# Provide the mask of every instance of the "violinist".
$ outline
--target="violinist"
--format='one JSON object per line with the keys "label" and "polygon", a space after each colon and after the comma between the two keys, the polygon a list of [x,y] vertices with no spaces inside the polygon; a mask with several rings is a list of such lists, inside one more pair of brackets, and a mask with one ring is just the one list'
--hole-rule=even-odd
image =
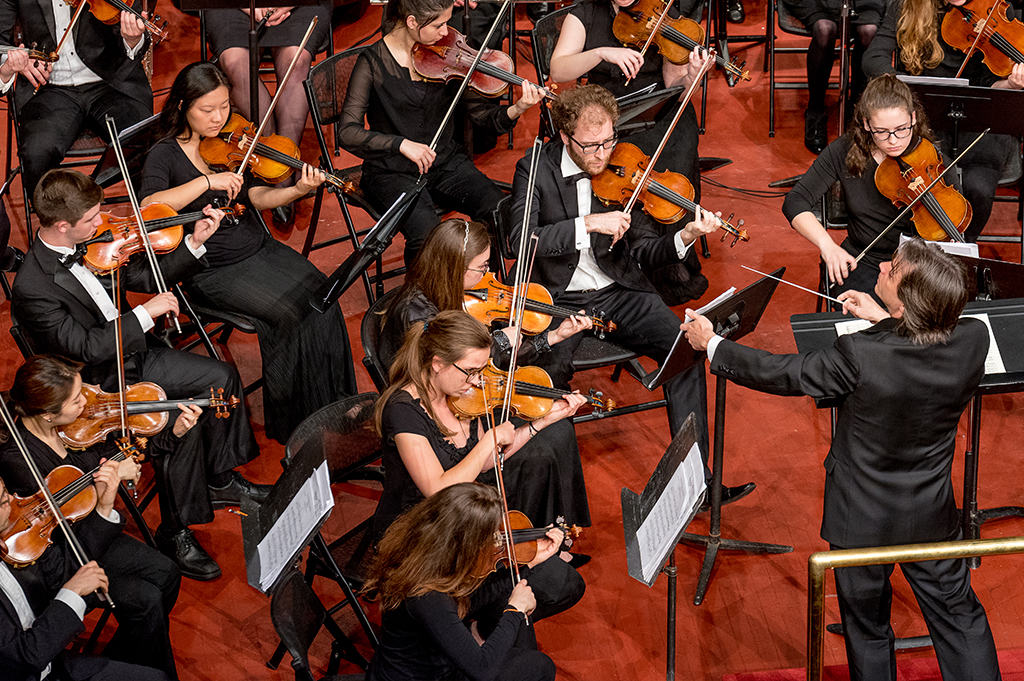
{"label": "violinist", "polygon": [[[846,311],[875,325],[858,333],[840,336],[831,348],[797,355],[775,355],[714,336],[709,320],[687,309],[694,321],[683,326],[692,348],[707,352],[712,372],[746,387],[776,395],[802,395],[839,400],[840,404],[830,451],[825,459],[824,511],[820,534],[833,550],[950,541],[960,539],[960,521],[951,476],[959,418],[981,382],[989,340],[985,325],[974,319],[959,319],[967,300],[964,265],[934,245],[916,238],[901,245],[891,261],[881,265],[875,289],[884,309],[865,293],[850,291],[840,294]],[[900,564],[923,612],[944,679],[1001,679],[996,650],[985,611],[974,592],[965,559]],[[834,571],[851,681],[893,681],[897,678],[893,631],[890,625],[892,591],[889,581],[895,565],[837,567]]]}
{"label": "violinist", "polygon": [[[43,174],[60,163],[79,135],[86,127],[107,138],[106,115],[113,116],[118,129],[122,130],[151,116],[153,112],[152,91],[142,63],[147,41],[143,20],[129,13],[121,11],[119,24],[105,25],[85,9],[73,30],[68,31],[75,9],[63,0],[1,0],[0,5],[0,45],[14,46],[13,33],[16,24],[20,24],[25,44],[37,43],[47,52],[54,50],[67,31],[57,63],[45,63],[31,59],[25,51],[12,51],[0,59],[0,94],[7,93],[17,80],[14,102],[19,114],[23,182],[30,195]],[[138,10],[143,6],[142,0],[133,3]]]}
{"label": "violinist", "polygon": [[[900,233],[915,234],[909,215],[874,246],[858,264],[855,259],[901,211],[875,187],[875,170],[886,157],[898,158],[920,138],[934,139],[925,114],[910,88],[891,74],[872,79],[855,107],[853,122],[842,137],[830,143],[784,200],[783,212],[795,230],[817,247],[833,287],[832,295],[847,290],[872,292],[878,276],[880,263],[890,259],[899,242]],[[846,238],[838,245],[812,212],[837,180],[842,185],[849,221]],[[945,177],[956,181],[952,171]]]}
{"label": "violinist", "polygon": [[207,243],[207,267],[184,278],[188,291],[209,307],[237,312],[253,318],[257,328],[263,372],[264,417],[267,436],[284,444],[298,423],[321,407],[358,392],[345,321],[340,306],[336,304],[323,314],[316,313],[307,302],[326,277],[302,255],[265,233],[252,211],[272,208],[300,198],[324,181],[324,173],[305,164],[296,186],[284,188],[266,186],[247,173],[213,172],[198,150],[202,138],[218,134],[230,117],[230,82],[216,66],[198,62],[185,67],[176,78],[160,118],[161,139],[150,152],[143,167],[141,195],[144,202],[164,202],[179,211],[196,211],[219,198],[242,203],[248,208],[237,225],[212,235]]}
{"label": "violinist", "polygon": [[[454,0],[389,0],[386,12],[395,25],[385,37],[360,54],[351,76],[342,114],[339,140],[341,147],[364,160],[361,187],[371,204],[382,214],[403,193],[412,188],[420,175],[427,175],[427,184],[401,229],[406,241],[404,260],[410,266],[430,230],[437,225],[439,213],[456,209],[479,221],[490,222],[492,212],[503,197],[502,191],[476,167],[454,137],[455,125],[449,120],[440,134],[435,148],[429,147],[458,89],[458,83],[428,82],[413,68],[413,47],[418,43],[430,46],[447,35]],[[507,108],[467,90],[459,102],[473,123],[493,129],[498,135],[512,130],[521,115],[541,100],[541,90],[526,84],[520,98]]]}
{"label": "violinist", "polygon": [[[153,666],[162,669],[172,679],[177,676],[169,634],[169,614],[176,601],[181,575],[174,561],[124,533],[120,533],[102,553],[92,555],[109,579],[109,592],[117,606],[112,613],[119,623],[115,634],[104,650],[105,656],[124,662]],[[70,465],[87,474],[119,451],[113,443],[102,443],[81,451],[67,450],[58,435],[59,429],[79,418],[85,403],[81,390],[80,364],[52,355],[39,355],[29,359],[17,370],[8,402],[19,419],[18,428],[29,453],[44,478],[57,466]],[[34,477],[12,439],[0,449],[0,476],[7,484],[9,491],[23,497],[30,497],[38,491]],[[148,456],[161,457],[172,453],[178,440],[195,426],[201,410],[194,406],[178,405],[181,411],[173,426],[154,437],[145,451]],[[113,464],[120,480],[138,480],[140,465],[130,458]],[[164,492],[159,495],[162,516],[174,513]],[[83,521],[75,525],[82,540],[93,528]],[[57,529],[51,537],[55,545],[65,546],[65,539]],[[100,481],[96,486],[99,492],[106,483]]]}
{"label": "violinist", "polygon": [[[134,256],[118,275],[123,283],[121,300],[115,300],[103,284],[111,278],[100,279],[78,262],[81,244],[93,236],[102,220],[99,210],[104,191],[89,178],[74,170],[56,169],[46,174],[35,190],[34,203],[42,225],[13,284],[12,312],[38,352],[50,352],[84,363],[82,378],[108,392],[118,392],[117,322],[120,315],[126,381],[131,383],[145,379],[161,386],[171,400],[208,395],[210,388],[223,388],[226,395],[242,395],[242,383],[235,368],[219,360],[170,349],[161,343],[150,344],[148,330],[169,311],[177,315],[178,301],[171,292],[161,293],[121,315],[117,302],[124,303],[124,289],[150,292],[156,287],[145,257]],[[156,537],[162,551],[175,560],[183,575],[205,581],[220,576],[220,568],[195,538],[188,526],[213,521],[213,508],[239,504],[243,491],[262,501],[270,487],[253,484],[232,469],[257,457],[259,452],[243,402],[226,420],[204,414],[197,429],[181,440],[167,463],[166,489],[179,513],[162,516]],[[161,259],[164,277],[171,282],[182,279],[204,267],[205,242],[216,231],[222,214],[206,205],[207,218],[197,222],[194,232],[183,239],[182,245]]]}
{"label": "violinist", "polygon": [[[506,459],[503,471],[510,509],[522,511],[534,523],[544,526],[563,514],[569,522],[590,521],[578,448],[565,443],[558,447],[537,446],[535,440],[548,438],[547,428],[573,415],[586,399],[577,394],[568,394],[553,403],[551,410],[542,418],[516,428],[511,421],[496,425],[493,432],[485,429],[486,418],[460,419],[448,403],[480,384],[480,375],[488,362],[492,340],[485,326],[462,311],[443,311],[425,324],[412,326],[391,370],[391,383],[376,403],[376,421],[382,440],[385,477],[383,493],[374,516],[374,532],[379,537],[399,515],[418,501],[452,484],[476,480],[494,485],[496,479],[493,470],[495,447],[503,447]],[[570,437],[575,444],[575,434],[570,428],[560,432],[559,437]]]}
{"label": "violinist", "polygon": [[[687,64],[677,65],[662,57],[652,44],[643,56],[635,49],[624,47],[613,32],[613,23],[618,13],[634,5],[633,0],[583,0],[567,15],[551,58],[551,79],[555,82],[566,82],[585,76],[589,84],[600,85],[617,97],[637,92],[652,85],[659,89],[677,86],[688,87],[706,60],[704,50],[693,50]],[[698,144],[698,122],[693,104],[689,102],[655,167],[656,171],[670,170],[684,174],[694,189],[694,201],[700,204],[701,190]],[[687,262],[668,265],[651,274],[652,281],[668,305],[676,305],[701,296],[707,288],[707,280],[701,273],[695,252]],[[629,135],[625,140],[637,146],[647,155],[653,154],[667,130],[678,102],[674,98],[657,112],[658,124],[646,131]],[[652,226],[659,235],[673,233],[683,225],[662,225],[652,221]],[[676,17],[675,2],[668,16]]]}
{"label": "violinist", "polygon": [[[71,553],[62,545],[53,547],[43,554],[45,566],[39,563],[20,570],[13,570],[0,560],[0,643],[0,677],[10,681],[64,680],[71,679],[86,681],[167,681],[168,676],[160,670],[96,657],[70,655],[64,650],[85,629],[83,621],[87,606],[85,598],[99,589],[107,589],[110,580],[94,560],[81,567],[72,561]],[[99,496],[96,512],[82,522],[94,519],[97,531],[81,538],[88,555],[102,554],[104,547],[120,534],[120,519],[113,507],[118,482],[115,467],[112,463],[98,475],[104,491]],[[0,534],[9,528],[12,497],[0,479]]]}
{"label": "violinist", "polygon": [[[264,31],[260,32],[259,48],[270,48],[277,79],[283,78],[313,17],[317,17],[318,22],[281,93],[273,115],[265,129],[266,135],[281,134],[300,146],[309,111],[303,85],[316,52],[324,44],[331,27],[332,2],[326,0],[315,6],[256,8],[256,22],[266,21]],[[250,112],[249,43],[250,18],[248,9],[205,9],[207,34],[218,64],[231,81],[231,101],[235,109],[247,113],[248,120],[262,120],[272,98],[262,80],[259,81],[259,113]],[[272,209],[271,214],[277,224],[291,224],[294,220],[293,204],[287,203]],[[288,178],[279,185],[285,187],[293,185],[293,178]]]}
{"label": "violinist", "polygon": [[398,518],[382,538],[364,590],[381,604],[381,641],[367,671],[367,681],[412,681],[416,679],[446,679],[466,681],[553,681],[556,667],[548,656],[538,651],[533,623],[568,609],[581,599],[585,588],[582,577],[556,556],[563,532],[553,528],[539,541],[536,558],[519,568],[521,581],[513,587],[507,567],[489,575],[479,569],[493,559],[496,535],[503,529],[501,496],[495,488],[477,483],[461,482],[441,489]]}
{"label": "violinist", "polygon": [[[719,227],[712,214],[704,211],[682,229],[660,237],[653,235],[648,218],[637,207],[629,214],[603,206],[593,193],[590,178],[606,168],[617,139],[614,129],[619,107],[611,93],[597,85],[584,85],[562,93],[551,108],[559,138],[541,147],[528,230],[539,238],[532,280],[548,288],[556,305],[573,309],[602,310],[618,324],[611,340],[625,347],[641,352],[660,362],[666,358],[678,334],[679,320],[656,292],[644,273],[671,262],[689,263],[687,256],[699,235],[712,233]],[[697,440],[706,463],[708,448],[706,378],[702,363],[668,381],[665,386],[670,432],[674,437],[691,411],[697,415]],[[582,337],[578,334],[558,344],[537,362],[550,373],[555,386],[566,390],[573,374],[572,356]],[[518,162],[513,183],[514,240],[520,239],[531,158],[529,154]],[[753,483],[723,489],[723,504],[737,500],[754,490]]]}
{"label": "violinist", "polygon": [[[863,66],[869,79],[883,73],[897,72],[923,76],[954,77],[962,66],[966,55],[949,46],[941,37],[940,28],[944,18],[956,6],[963,6],[968,0],[900,0],[890,5],[876,37],[864,55]],[[973,219],[963,236],[972,243],[981,234],[990,215],[998,183],[1012,154],[1020,154],[1017,140],[1011,136],[990,134],[980,140],[958,163],[964,195],[973,208]],[[983,63],[981,51],[975,51],[966,64],[962,77],[969,79],[971,85],[1018,90],[1024,88],[1024,65],[1017,64],[1008,78],[1002,79],[990,72]],[[978,129],[960,135],[959,146],[961,151],[977,137]],[[943,152],[952,154],[952,138],[947,134],[942,134]]]}

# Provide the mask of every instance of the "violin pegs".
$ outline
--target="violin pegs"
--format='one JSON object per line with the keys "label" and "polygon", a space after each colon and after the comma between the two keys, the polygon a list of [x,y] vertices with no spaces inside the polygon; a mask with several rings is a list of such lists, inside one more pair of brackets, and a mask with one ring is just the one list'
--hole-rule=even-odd
{"label": "violin pegs", "polygon": [[741,218],[738,222],[737,225],[737,227],[742,227],[745,223],[744,219]]}

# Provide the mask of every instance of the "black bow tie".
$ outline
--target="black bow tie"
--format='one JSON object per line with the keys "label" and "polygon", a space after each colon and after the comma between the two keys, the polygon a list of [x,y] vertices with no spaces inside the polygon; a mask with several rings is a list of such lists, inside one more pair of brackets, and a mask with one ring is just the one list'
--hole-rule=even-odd
{"label": "black bow tie", "polygon": [[565,183],[569,186],[575,186],[579,179],[590,179],[590,174],[586,172],[579,172],[565,177],[564,178]]}
{"label": "black bow tie", "polygon": [[69,269],[76,263],[80,263],[87,250],[87,246],[83,244],[78,244],[74,252],[72,253],[61,256],[60,262]]}

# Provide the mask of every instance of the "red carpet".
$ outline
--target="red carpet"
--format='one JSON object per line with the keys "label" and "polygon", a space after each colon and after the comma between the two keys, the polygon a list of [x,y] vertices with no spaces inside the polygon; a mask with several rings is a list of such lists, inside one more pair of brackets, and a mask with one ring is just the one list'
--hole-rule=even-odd
{"label": "red carpet", "polygon": [[[901,661],[897,653],[897,681],[929,681],[942,678],[936,659],[924,659]],[[804,681],[806,677],[806,670],[801,668],[759,672],[748,672],[723,675],[721,681]],[[1024,681],[1024,650],[1015,649],[999,653],[1000,669],[1003,681]],[[848,681],[850,677],[846,664],[826,667],[823,671],[823,681]]]}

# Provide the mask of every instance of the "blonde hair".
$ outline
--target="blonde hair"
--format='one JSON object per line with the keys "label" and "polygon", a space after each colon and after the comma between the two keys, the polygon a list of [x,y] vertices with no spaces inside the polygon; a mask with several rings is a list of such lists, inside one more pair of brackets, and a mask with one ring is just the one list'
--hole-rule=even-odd
{"label": "blonde hair", "polygon": [[944,51],[939,39],[938,11],[942,0],[903,0],[896,31],[897,43],[900,49],[899,57],[908,73],[919,76],[924,70],[938,66],[944,58]]}

